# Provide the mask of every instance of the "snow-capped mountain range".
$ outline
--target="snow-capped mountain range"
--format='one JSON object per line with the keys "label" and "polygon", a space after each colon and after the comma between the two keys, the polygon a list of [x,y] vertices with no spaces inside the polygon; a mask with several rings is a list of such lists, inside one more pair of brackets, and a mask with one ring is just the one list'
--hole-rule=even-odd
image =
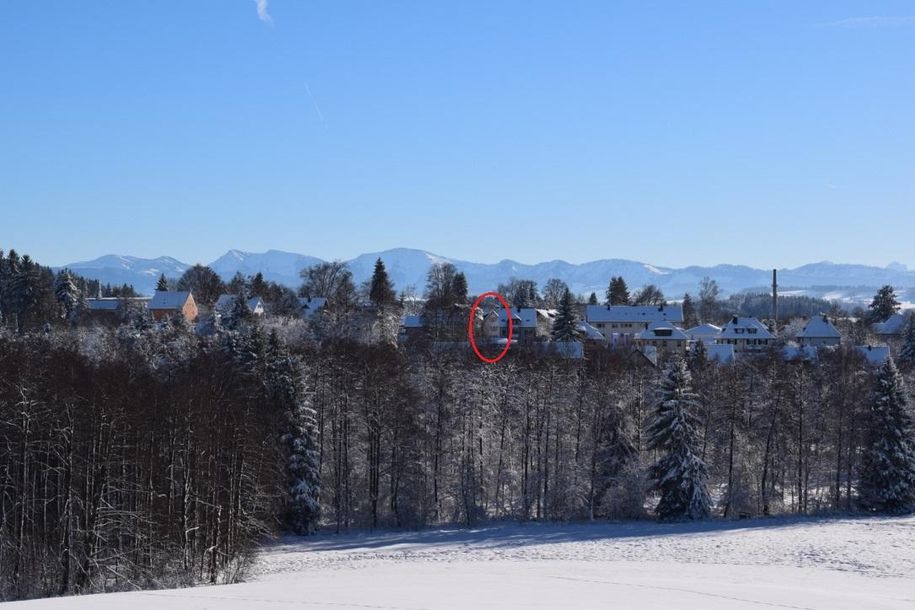
{"label": "snow-capped mountain range", "polygon": [[[606,259],[577,264],[557,260],[533,264],[524,264],[510,260],[489,264],[459,260],[416,249],[399,248],[378,252],[365,253],[347,261],[357,283],[370,278],[376,258],[382,258],[397,289],[414,286],[421,294],[428,268],[436,262],[450,262],[466,274],[471,292],[476,293],[492,290],[512,277],[532,279],[542,286],[551,278],[562,278],[577,293],[587,294],[595,290],[601,296],[611,276],[623,276],[632,290],[648,283],[656,284],[671,298],[677,298],[687,291],[695,293],[699,281],[706,275],[716,280],[725,294],[749,290],[767,290],[771,282],[771,270],[736,265],[696,266],[670,268],[624,259]],[[779,283],[784,293],[803,294],[856,302],[869,299],[877,286],[892,284],[915,299],[915,272],[896,262],[886,267],[821,262],[790,269],[779,269]],[[160,274],[178,278],[190,265],[170,257],[145,259],[129,256],[108,255],[89,261],[73,263],[65,266],[87,277],[113,284],[131,283],[141,293],[151,293]],[[238,271],[247,276],[260,272],[268,279],[295,288],[301,283],[299,271],[322,260],[317,257],[275,250],[259,253],[231,250],[208,265],[227,281]]]}

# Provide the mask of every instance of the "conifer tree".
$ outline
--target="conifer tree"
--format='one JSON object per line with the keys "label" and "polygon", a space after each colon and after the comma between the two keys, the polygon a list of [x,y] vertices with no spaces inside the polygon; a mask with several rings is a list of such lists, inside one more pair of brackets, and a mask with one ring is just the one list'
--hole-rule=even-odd
{"label": "conifer tree", "polygon": [[384,263],[381,258],[378,258],[375,263],[374,269],[370,284],[369,294],[369,298],[372,303],[379,308],[390,304],[396,300],[396,294],[393,285],[386,270]]}
{"label": "conifer tree", "polygon": [[682,308],[684,328],[691,328],[698,325],[698,316],[694,300],[689,293],[685,293],[681,305]]}
{"label": "conifer tree", "polygon": [[274,329],[270,336],[267,351],[266,385],[270,401],[281,415],[281,429],[280,440],[285,453],[288,495],[285,504],[284,522],[291,531],[298,534],[309,534],[314,532],[320,517],[320,477],[318,459],[318,443],[315,413],[303,383],[303,374],[300,363],[284,349]]}
{"label": "conifer tree", "polygon": [[871,322],[882,322],[898,312],[900,305],[892,285],[885,285],[879,289],[869,306],[868,317]]}
{"label": "conifer tree", "polygon": [[708,356],[708,351],[704,341],[698,339],[692,346],[689,353],[689,366],[693,371],[704,366],[707,362]]}
{"label": "conifer tree", "polygon": [[554,322],[551,335],[553,340],[559,342],[564,342],[577,340],[581,334],[578,328],[578,322],[575,310],[575,305],[570,291],[567,287],[560,301],[557,314]]}
{"label": "conifer tree", "polygon": [[903,381],[891,357],[883,365],[877,377],[866,430],[866,439],[862,455],[859,490],[859,499],[863,508],[872,511],[894,513],[902,512],[915,507],[915,424],[909,405]]}
{"label": "conifer tree", "polygon": [[691,376],[682,358],[670,361],[661,379],[653,417],[647,429],[648,445],[650,449],[660,452],[661,457],[651,469],[651,485],[662,495],[655,511],[660,519],[700,519],[708,517],[710,510],[710,498],[707,486],[706,466],[699,456],[700,440],[698,430],[699,421],[696,413],[701,407],[700,399],[691,386]]}
{"label": "conifer tree", "polygon": [[457,272],[454,277],[451,291],[453,295],[455,303],[466,303],[468,299],[468,285],[466,277],[463,272]]}
{"label": "conifer tree", "polygon": [[613,276],[606,291],[606,304],[611,306],[620,305],[627,305],[631,302],[628,287],[624,279],[625,278]]}
{"label": "conifer tree", "polygon": [[902,346],[900,349],[898,360],[900,366],[907,368],[915,367],[915,316],[910,316],[907,324]]}
{"label": "conifer tree", "polygon": [[588,305],[595,305],[599,304],[598,298],[595,292],[591,292],[591,293],[588,300]]}
{"label": "conifer tree", "polygon": [[156,291],[168,291],[168,282],[164,274],[161,274],[157,282],[156,287]]}
{"label": "conifer tree", "polygon": [[80,300],[80,292],[70,272],[66,270],[62,270],[57,275],[55,283],[55,297],[57,301],[63,308],[65,317],[69,320],[73,321],[78,311]]}

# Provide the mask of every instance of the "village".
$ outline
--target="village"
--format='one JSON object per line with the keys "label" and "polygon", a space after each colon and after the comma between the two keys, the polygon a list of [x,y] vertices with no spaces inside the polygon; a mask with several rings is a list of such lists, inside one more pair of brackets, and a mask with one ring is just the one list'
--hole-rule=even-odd
{"label": "village", "polygon": [[[346,326],[346,336],[369,342],[378,338],[378,327],[385,324],[396,332],[380,333],[404,348],[428,343],[440,348],[469,349],[468,324],[473,311],[473,335],[478,345],[534,351],[544,357],[581,359],[602,350],[613,350],[658,366],[672,357],[699,358],[712,363],[729,364],[739,359],[775,353],[787,361],[814,361],[821,351],[849,347],[868,364],[880,367],[890,356],[897,356],[912,320],[912,314],[896,311],[883,320],[869,322],[845,315],[822,313],[804,318],[778,319],[778,289],[773,277],[772,314],[768,319],[735,315],[687,326],[683,303],[635,304],[597,304],[572,301],[570,314],[575,331],[557,338],[556,321],[561,312],[556,308],[510,305],[508,310],[494,298],[484,299],[480,307],[472,308],[463,300],[430,309],[424,300],[390,302],[385,307],[365,298],[349,304],[344,315],[331,315],[334,306],[325,296],[296,297],[297,317],[307,324],[326,325],[332,317],[333,324]],[[269,304],[261,296],[222,293],[210,307],[197,302],[193,291],[158,290],[150,297],[95,297],[84,300],[88,315],[96,319],[112,318],[126,309],[145,311],[154,322],[182,319],[203,335],[243,317],[260,320],[271,316]]]}

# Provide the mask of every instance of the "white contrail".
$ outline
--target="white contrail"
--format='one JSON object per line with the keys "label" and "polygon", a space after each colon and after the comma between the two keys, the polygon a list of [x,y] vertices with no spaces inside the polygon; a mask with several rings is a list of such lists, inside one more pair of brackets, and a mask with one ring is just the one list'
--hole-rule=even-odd
{"label": "white contrail", "polygon": [[319,117],[324,128],[327,129],[327,124],[324,116],[314,96],[313,95],[307,82],[306,81],[305,86],[306,92],[310,99],[316,112]]}
{"label": "white contrail", "polygon": [[255,4],[256,3],[258,18],[265,23],[272,24],[273,22],[272,18],[268,12],[268,0],[254,0]]}

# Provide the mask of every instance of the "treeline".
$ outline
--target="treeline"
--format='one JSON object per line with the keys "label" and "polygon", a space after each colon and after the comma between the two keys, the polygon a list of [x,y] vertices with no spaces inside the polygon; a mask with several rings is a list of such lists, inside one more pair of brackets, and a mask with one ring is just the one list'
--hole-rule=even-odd
{"label": "treeline", "polygon": [[301,364],[274,338],[258,332],[228,333],[207,341],[200,340],[181,325],[151,330],[102,330],[0,337],[0,599],[170,586],[200,581],[214,582],[233,581],[243,570],[257,542],[280,528],[307,533],[316,524],[318,491],[313,413],[303,386]]}
{"label": "treeline", "polygon": [[[436,351],[412,353],[390,347],[339,344],[309,355],[321,445],[322,498],[326,522],[338,530],[355,527],[414,526],[439,522],[475,523],[489,518],[542,519],[632,518],[649,516],[659,501],[659,489],[651,486],[650,468],[665,453],[650,442],[649,426],[658,415],[665,377],[655,368],[621,353],[602,352],[585,361],[544,360],[515,349],[499,365],[486,365],[465,354]],[[689,366],[696,403],[683,407],[695,421],[696,442],[689,448],[707,471],[710,513],[726,517],[857,509],[861,458],[867,446],[877,377],[851,349],[824,353],[816,363],[788,362],[775,354],[722,367],[694,359]],[[912,429],[903,432],[912,443]]]}

